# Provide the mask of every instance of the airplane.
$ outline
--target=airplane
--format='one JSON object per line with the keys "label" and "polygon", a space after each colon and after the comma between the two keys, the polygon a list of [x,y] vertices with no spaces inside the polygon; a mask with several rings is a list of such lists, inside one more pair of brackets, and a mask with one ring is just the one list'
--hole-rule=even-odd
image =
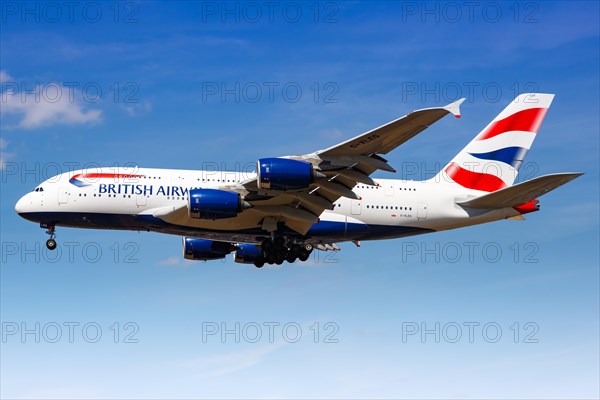
{"label": "airplane", "polygon": [[182,236],[184,258],[203,261],[221,259],[234,252],[234,262],[261,266],[307,260],[313,250],[339,250],[338,242],[352,242],[360,247],[360,241],[400,238],[507,219],[516,220],[540,208],[538,197],[582,175],[578,172],[550,174],[515,184],[516,177],[526,155],[554,98],[554,94],[526,93],[518,96],[501,112],[434,177],[421,181],[385,179],[375,179],[370,176],[377,171],[396,172],[383,156],[415,136],[449,113],[460,119],[461,99],[445,106],[421,109],[336,145],[304,155],[260,158],[253,173],[225,171],[181,170],[141,168],[118,171],[114,167],[67,172],[48,179],[18,200],[14,209],[21,217],[40,224],[50,236],[46,243],[48,249],[56,249],[55,226],[98,229],[149,231]]}

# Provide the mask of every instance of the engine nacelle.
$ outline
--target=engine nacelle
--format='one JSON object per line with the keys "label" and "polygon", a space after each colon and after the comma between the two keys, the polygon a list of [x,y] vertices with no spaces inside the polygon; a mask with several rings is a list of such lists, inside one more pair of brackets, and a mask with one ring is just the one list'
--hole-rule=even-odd
{"label": "engine nacelle", "polygon": [[263,257],[263,251],[259,245],[251,244],[242,244],[238,245],[234,255],[234,261],[237,263],[251,264],[261,257]]}
{"label": "engine nacelle", "polygon": [[228,254],[237,248],[233,244],[225,242],[221,242],[203,239],[191,238],[185,237],[187,238],[183,238],[183,242],[184,258],[194,260],[204,260],[202,261],[222,259]]}
{"label": "engine nacelle", "polygon": [[314,178],[314,172],[311,164],[307,162],[283,158],[264,158],[257,161],[257,183],[259,188],[274,190],[286,190],[303,189],[308,187]]}
{"label": "engine nacelle", "polygon": [[213,189],[205,189],[198,188],[189,190],[189,201],[188,208],[190,217],[200,219],[221,219],[234,217],[245,208],[249,205],[243,201],[238,193],[223,190]]}

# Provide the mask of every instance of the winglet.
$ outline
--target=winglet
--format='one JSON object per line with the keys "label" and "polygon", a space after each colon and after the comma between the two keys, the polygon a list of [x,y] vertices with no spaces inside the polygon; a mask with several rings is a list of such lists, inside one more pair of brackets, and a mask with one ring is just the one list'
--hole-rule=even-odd
{"label": "winglet", "polygon": [[461,117],[460,110],[460,106],[465,100],[465,98],[462,98],[458,100],[449,104],[442,108],[453,114],[456,118],[460,118]]}

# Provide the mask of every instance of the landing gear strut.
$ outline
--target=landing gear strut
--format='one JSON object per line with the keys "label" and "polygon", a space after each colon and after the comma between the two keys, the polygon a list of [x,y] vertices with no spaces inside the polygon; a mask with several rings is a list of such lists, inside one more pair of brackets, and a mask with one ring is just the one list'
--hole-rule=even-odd
{"label": "landing gear strut", "polygon": [[55,238],[55,226],[53,225],[48,225],[47,227],[46,234],[50,235],[50,238],[46,241],[46,245],[49,250],[53,250],[57,248],[57,244],[54,238]]}
{"label": "landing gear strut", "polygon": [[261,244],[264,256],[254,264],[260,268],[264,263],[281,265],[285,261],[292,263],[298,259],[301,261],[306,261],[309,257],[313,249],[313,245],[309,243],[300,244],[295,242],[289,241],[286,243],[285,237],[277,236],[272,239],[265,239]]}

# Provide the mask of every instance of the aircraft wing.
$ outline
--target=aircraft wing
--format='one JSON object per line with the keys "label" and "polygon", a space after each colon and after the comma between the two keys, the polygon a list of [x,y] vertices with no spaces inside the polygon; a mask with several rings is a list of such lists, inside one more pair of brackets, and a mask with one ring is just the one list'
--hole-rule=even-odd
{"label": "aircraft wing", "polygon": [[257,179],[250,179],[242,184],[243,188],[223,187],[223,189],[239,191],[253,207],[243,213],[258,213],[264,217],[261,221],[265,230],[272,230],[277,223],[282,223],[293,230],[304,235],[317,220],[323,211],[333,209],[335,201],[342,197],[359,200],[359,196],[352,190],[357,183],[376,185],[369,175],[378,170],[396,172],[380,154],[385,154],[407,141],[446,115],[451,114],[460,117],[459,105],[465,100],[461,99],[444,107],[421,109],[336,145],[310,154],[295,156],[287,156],[282,158],[310,163],[316,176],[307,188],[299,190],[267,190],[259,187]]}
{"label": "aircraft wing", "polygon": [[[446,115],[451,114],[460,117],[459,105],[465,100],[461,99],[444,107],[421,109],[334,146],[305,155],[289,156],[272,159],[287,162],[290,167],[298,166],[310,175],[310,182],[300,188],[290,189],[259,185],[260,174],[239,184],[229,184],[218,187],[222,190],[237,192],[250,207],[240,212],[231,225],[239,229],[259,226],[268,232],[275,231],[282,224],[302,235],[306,234],[324,211],[334,209],[334,204],[341,196],[360,201],[360,197],[352,190],[357,184],[376,185],[369,175],[378,170],[396,172],[380,154],[385,154],[407,141]],[[166,207],[151,211],[154,216],[170,223],[186,226],[200,226],[201,221],[189,217],[186,206],[179,207]],[[260,173],[260,164],[257,168]]]}
{"label": "aircraft wing", "polygon": [[449,113],[453,114],[460,119],[460,114],[459,107],[465,99],[463,98],[444,107],[421,109],[369,131],[355,137],[351,139],[326,149],[316,152],[321,158],[328,157],[359,155],[386,154],[413,137]]}

